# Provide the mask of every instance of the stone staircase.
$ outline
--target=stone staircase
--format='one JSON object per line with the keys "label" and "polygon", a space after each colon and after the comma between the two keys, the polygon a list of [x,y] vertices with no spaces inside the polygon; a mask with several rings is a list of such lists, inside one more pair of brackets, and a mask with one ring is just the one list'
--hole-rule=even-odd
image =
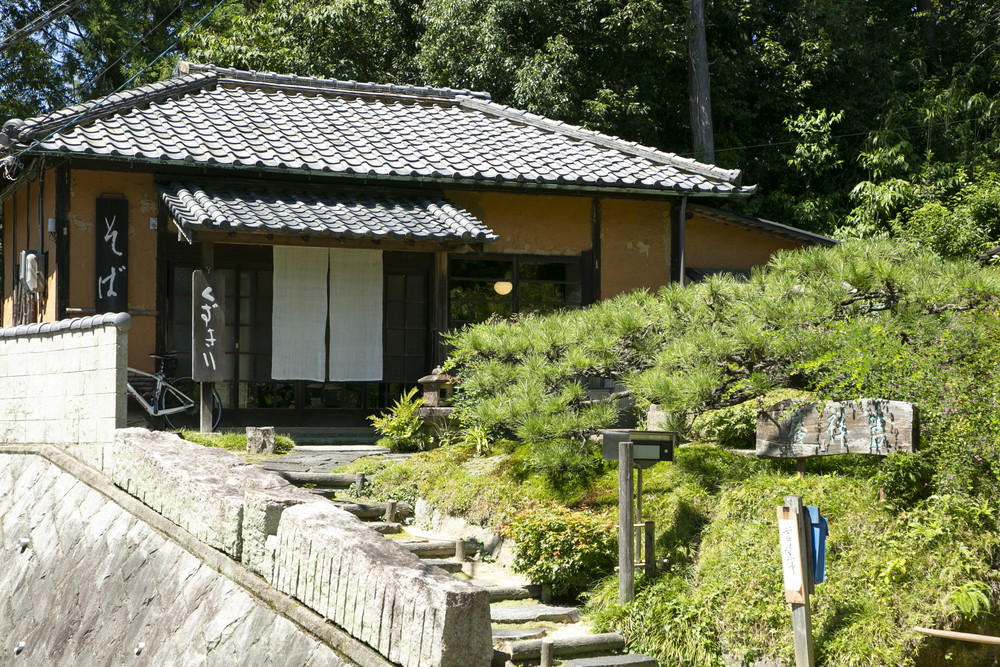
{"label": "stone staircase", "polygon": [[[559,665],[566,667],[657,667],[657,661],[646,655],[621,653],[625,648],[625,638],[615,633],[593,634],[582,624],[579,607],[559,606],[541,601],[547,597],[540,586],[491,581],[489,572],[476,572],[484,567],[475,557],[480,546],[475,540],[459,541],[417,536],[394,537],[403,530],[399,522],[383,522],[384,516],[372,516],[377,509],[389,509],[386,503],[355,504],[348,501],[335,501],[344,508],[367,520],[374,528],[416,555],[426,562],[484,587],[490,594],[494,644],[495,651],[492,667],[511,667],[519,665]],[[413,511],[406,505],[396,505],[397,518],[405,520]],[[543,661],[543,650],[549,658]]]}
{"label": "stone staircase", "polygon": [[[615,633],[594,634],[581,620],[578,607],[552,605],[542,587],[516,580],[500,566],[483,562],[476,557],[480,544],[474,540],[459,541],[426,535],[403,534],[404,523],[413,516],[413,508],[404,503],[366,503],[337,499],[334,490],[336,475],[329,475],[330,486],[316,490],[364,521],[374,530],[393,540],[428,563],[484,587],[490,594],[494,647],[493,667],[512,667],[523,665],[574,667],[657,667],[657,662],[647,655],[622,653],[625,649],[625,638]],[[358,447],[353,451],[329,452],[334,465],[312,468],[306,466],[318,462],[317,449],[340,449],[340,447],[295,447],[302,460],[296,460],[298,470],[326,469],[341,464],[344,458],[371,455],[374,448]],[[261,464],[277,472],[285,472],[291,468],[284,465],[281,457]],[[289,475],[288,480],[297,484],[299,478]],[[341,480],[336,486],[347,486]]]}

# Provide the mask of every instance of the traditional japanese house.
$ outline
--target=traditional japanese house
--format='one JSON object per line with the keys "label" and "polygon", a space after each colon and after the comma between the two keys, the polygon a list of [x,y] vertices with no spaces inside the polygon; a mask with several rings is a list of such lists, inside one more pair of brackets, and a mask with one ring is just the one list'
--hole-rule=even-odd
{"label": "traditional japanese house", "polygon": [[440,333],[487,317],[577,307],[620,293],[720,271],[744,272],[780,249],[831,241],[800,230],[722,211],[711,204],[752,194],[740,174],[496,104],[484,92],[363,83],[241,71],[183,63],[170,79],[35,118],[8,120],[0,137],[4,326],[112,311],[132,313],[128,365],[149,370],[153,351],[177,350],[183,375],[192,364],[192,293],[192,271],[207,270],[226,321],[222,329],[207,320],[197,334],[218,367],[225,424],[308,425],[360,423],[441,361]]}

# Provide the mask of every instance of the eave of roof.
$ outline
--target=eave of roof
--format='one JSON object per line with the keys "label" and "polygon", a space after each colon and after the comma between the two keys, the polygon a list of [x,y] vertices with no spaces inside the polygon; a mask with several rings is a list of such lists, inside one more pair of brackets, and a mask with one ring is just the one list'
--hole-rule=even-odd
{"label": "eave of roof", "polygon": [[[43,117],[7,121],[0,136],[0,150],[96,157],[162,165],[197,165],[272,173],[325,174],[374,180],[500,186],[533,186],[576,191],[583,189],[650,196],[678,195],[736,197],[750,195],[755,188],[740,186],[738,173],[493,103],[487,94],[455,89],[348,82],[287,75],[257,73],[182,63],[178,77],[114,95],[96,104],[77,105]],[[258,122],[229,135],[221,127],[240,126],[227,115],[247,114],[276,119],[270,133]],[[305,100],[318,96],[328,100],[320,107]],[[284,92],[281,98],[268,97],[267,90]],[[234,97],[223,90],[245,90]]]}
{"label": "eave of roof", "polygon": [[158,183],[157,189],[176,223],[187,232],[198,231],[262,234],[276,234],[357,239],[482,243],[496,241],[496,234],[470,213],[441,197],[432,197],[422,194],[360,192],[290,183],[269,183],[194,179],[183,182]]}
{"label": "eave of roof", "polygon": [[724,223],[756,231],[805,243],[830,247],[839,244],[837,240],[794,227],[756,217],[748,216],[700,204],[691,203],[688,207],[688,215],[697,214]]}

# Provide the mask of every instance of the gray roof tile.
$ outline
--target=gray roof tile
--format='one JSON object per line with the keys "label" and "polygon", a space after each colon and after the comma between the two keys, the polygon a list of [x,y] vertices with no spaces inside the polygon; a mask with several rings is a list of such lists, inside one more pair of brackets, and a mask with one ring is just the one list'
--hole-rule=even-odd
{"label": "gray roof tile", "polygon": [[127,159],[213,164],[224,166],[399,178],[416,181],[445,180],[620,188],[727,196],[749,194],[754,188],[739,186],[739,174],[491,102],[485,94],[458,90],[347,82],[182,64],[183,75],[121,93],[97,104],[79,105],[42,117],[7,122],[0,137],[0,155],[29,147],[34,151],[115,156]]}
{"label": "gray roof tile", "polygon": [[496,240],[496,235],[473,215],[442,198],[432,198],[425,195],[406,195],[378,196],[305,185],[234,181],[230,182],[174,182],[158,185],[159,193],[175,221],[186,230],[241,231],[264,233],[302,233],[313,236],[413,240],[485,242]]}

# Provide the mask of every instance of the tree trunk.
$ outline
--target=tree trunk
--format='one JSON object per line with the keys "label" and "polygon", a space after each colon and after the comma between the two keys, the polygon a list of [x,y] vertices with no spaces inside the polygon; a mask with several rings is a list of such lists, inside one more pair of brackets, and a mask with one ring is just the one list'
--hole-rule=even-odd
{"label": "tree trunk", "polygon": [[691,26],[688,46],[689,66],[689,90],[690,118],[694,151],[698,160],[709,163],[715,163],[711,109],[709,65],[708,61],[704,14],[704,0],[691,0],[690,14]]}

